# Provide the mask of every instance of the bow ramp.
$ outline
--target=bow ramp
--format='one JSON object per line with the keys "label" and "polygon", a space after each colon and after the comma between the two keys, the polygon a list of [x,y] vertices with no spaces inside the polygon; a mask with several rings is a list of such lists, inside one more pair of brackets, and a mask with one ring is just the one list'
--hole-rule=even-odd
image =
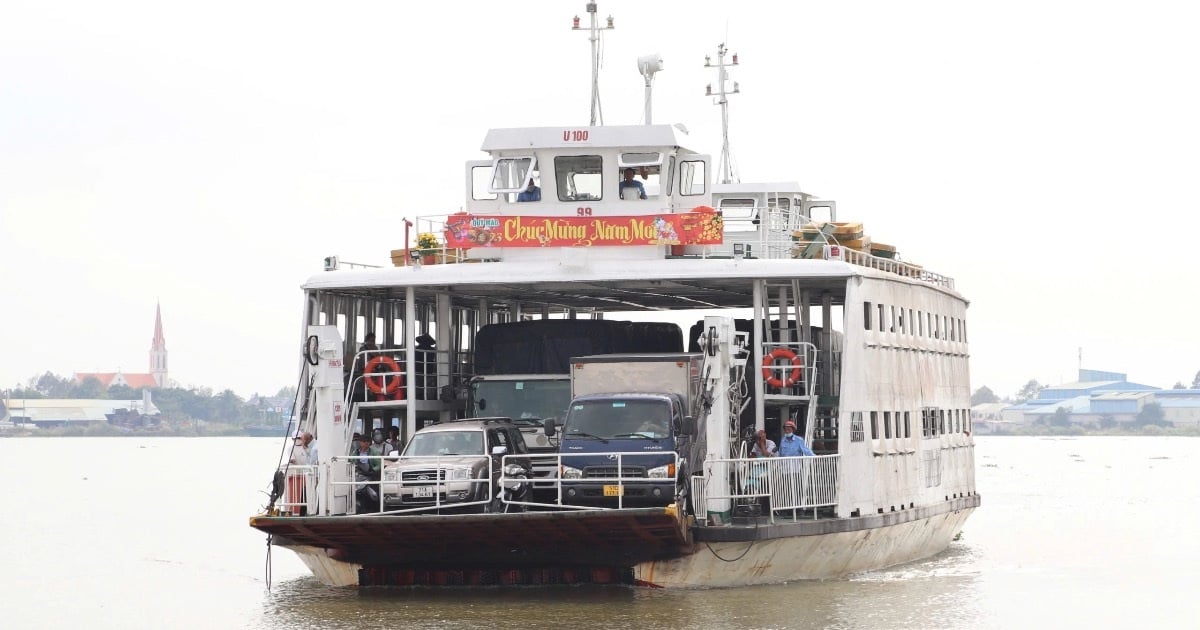
{"label": "bow ramp", "polygon": [[630,567],[644,561],[677,557],[688,552],[691,543],[689,528],[673,506],[656,508],[463,515],[373,515],[326,517],[262,516],[252,517],[250,525],[275,537],[274,543],[287,547],[309,547],[323,549],[331,558],[372,568],[442,569],[488,567],[504,570],[540,567]]}

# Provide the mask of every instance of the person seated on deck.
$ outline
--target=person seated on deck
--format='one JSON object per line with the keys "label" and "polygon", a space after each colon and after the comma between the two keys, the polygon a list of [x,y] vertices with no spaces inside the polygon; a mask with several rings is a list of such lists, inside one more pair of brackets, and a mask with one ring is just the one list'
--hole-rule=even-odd
{"label": "person seated on deck", "polygon": [[[623,173],[623,178],[619,186],[620,195],[623,200],[630,199],[635,191],[638,199],[647,199],[644,186],[641,182],[634,180],[635,170],[632,168],[626,168]],[[627,194],[626,189],[632,189]]]}
{"label": "person seated on deck", "polygon": [[535,183],[533,178],[529,178],[527,186],[525,190],[518,194],[516,201],[519,202],[535,202],[541,200],[541,193],[540,188]]}
{"label": "person seated on deck", "polygon": [[388,454],[386,443],[384,429],[376,427],[372,432],[371,440],[367,454],[373,458],[369,462],[372,480],[378,481],[381,477],[382,459],[378,458]]}
{"label": "person seated on deck", "polygon": [[401,443],[399,436],[400,431],[398,426],[392,425],[388,428],[389,438],[384,443],[384,452],[389,455],[393,452],[397,452],[401,451],[403,446]]}
{"label": "person seated on deck", "polygon": [[777,447],[774,441],[770,440],[766,435],[766,431],[761,429],[756,432],[753,446],[750,452],[750,457],[757,458],[773,457],[777,456]]}

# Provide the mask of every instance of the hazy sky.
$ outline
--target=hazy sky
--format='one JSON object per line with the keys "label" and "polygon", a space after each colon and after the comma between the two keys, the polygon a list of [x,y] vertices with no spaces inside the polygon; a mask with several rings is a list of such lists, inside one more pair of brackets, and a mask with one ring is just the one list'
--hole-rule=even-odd
{"label": "hazy sky", "polygon": [[[455,212],[464,199],[463,161],[485,157],[479,149],[488,127],[587,124],[590,72],[587,36],[568,28],[585,1],[467,2],[68,2],[4,0],[0,13],[0,387],[15,386],[42,372],[146,371],[156,302],[161,302],[172,380],[247,395],[296,384],[302,281],[320,271],[323,256],[382,265],[403,242],[403,218]],[[639,124],[644,110],[636,57],[659,52],[666,62],[655,83],[654,122],[686,124],[693,148],[720,155],[719,111],[703,93],[716,76],[702,64],[723,40],[741,58],[730,113],[732,150],[743,181],[797,181],[809,192],[838,201],[840,219],[862,221],[873,239],[896,245],[905,259],[953,277],[969,300],[972,384],[1010,395],[1032,377],[1046,384],[1073,381],[1081,347],[1084,367],[1126,372],[1133,381],[1167,388],[1200,372],[1196,250],[1200,224],[1195,188],[1200,170],[1198,5],[1188,2],[737,2],[601,0],[600,15],[614,15],[617,29],[605,34],[601,89],[606,124]]]}

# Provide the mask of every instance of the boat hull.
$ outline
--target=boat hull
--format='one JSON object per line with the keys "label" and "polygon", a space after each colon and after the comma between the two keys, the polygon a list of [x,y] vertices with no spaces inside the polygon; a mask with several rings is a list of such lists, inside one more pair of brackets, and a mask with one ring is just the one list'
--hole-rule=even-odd
{"label": "boat hull", "polygon": [[709,542],[697,545],[694,553],[677,558],[644,562],[635,567],[635,577],[640,585],[668,588],[726,587],[783,583],[795,581],[838,578],[861,572],[880,569],[926,558],[945,550],[978,504],[977,496],[975,501],[963,500],[958,508],[886,526],[809,535],[795,535],[747,541]]}
{"label": "boat hull", "polygon": [[[360,586],[384,584],[472,585],[471,577],[446,580],[446,573],[490,572],[507,576],[512,584],[553,583],[571,574],[569,581],[594,581],[666,588],[732,587],[840,577],[930,557],[946,548],[981,501],[976,494],[926,508],[856,518],[766,522],[719,527],[685,527],[672,510],[641,510],[576,513],[426,517],[358,517],[358,524],[341,517],[259,517],[251,524],[276,536],[274,544],[293,550],[320,582],[332,586]],[[573,534],[548,545],[545,532],[566,530]],[[524,531],[523,540],[493,534],[503,531]],[[440,545],[421,532],[442,531]],[[373,549],[369,559],[357,549]],[[468,550],[466,557],[454,554],[455,550]],[[594,568],[599,578],[584,575]],[[376,537],[395,541],[382,545]],[[343,545],[339,540],[358,541]]]}

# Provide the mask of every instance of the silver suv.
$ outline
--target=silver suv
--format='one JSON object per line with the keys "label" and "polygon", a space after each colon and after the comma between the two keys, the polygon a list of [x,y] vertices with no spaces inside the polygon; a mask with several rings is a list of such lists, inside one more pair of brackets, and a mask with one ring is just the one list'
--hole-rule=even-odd
{"label": "silver suv", "polygon": [[[502,496],[511,501],[529,501],[531,466],[525,442],[518,427],[509,418],[472,418],[425,427],[415,433],[398,459],[385,462],[382,469],[382,490],[385,509],[391,510],[423,507],[460,509],[469,506],[484,512],[504,512],[516,507],[503,502]],[[501,471],[507,480],[504,488],[500,487]],[[520,455],[503,460],[504,455]]]}

